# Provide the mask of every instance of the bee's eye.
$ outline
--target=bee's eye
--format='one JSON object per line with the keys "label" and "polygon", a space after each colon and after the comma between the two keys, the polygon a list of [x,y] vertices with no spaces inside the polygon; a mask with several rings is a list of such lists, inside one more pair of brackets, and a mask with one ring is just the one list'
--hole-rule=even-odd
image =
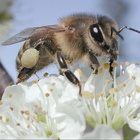
{"label": "bee's eye", "polygon": [[90,33],[91,35],[94,39],[96,41],[101,42],[99,43],[103,42],[103,37],[98,24],[93,24],[92,26],[91,24],[89,31],[90,29]]}

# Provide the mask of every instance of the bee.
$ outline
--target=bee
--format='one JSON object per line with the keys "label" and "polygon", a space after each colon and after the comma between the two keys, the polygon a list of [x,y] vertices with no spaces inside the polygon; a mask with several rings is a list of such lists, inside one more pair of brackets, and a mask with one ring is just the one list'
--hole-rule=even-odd
{"label": "bee", "polygon": [[30,78],[32,74],[42,69],[52,63],[56,61],[59,63],[60,68],[60,72],[65,74],[69,81],[74,84],[79,86],[79,93],[81,96],[81,87],[80,82],[72,72],[68,68],[68,64],[76,61],[81,60],[87,62],[92,69],[94,69],[96,75],[98,73],[98,69],[100,65],[97,57],[100,56],[108,55],[110,60],[110,67],[109,71],[112,76],[113,67],[112,69],[111,65],[115,59],[116,61],[118,57],[118,37],[124,38],[119,33],[125,28],[138,32],[140,32],[136,30],[125,26],[118,30],[118,26],[116,22],[110,18],[106,16],[97,16],[85,14],[75,14],[61,19],[59,25],[53,25],[38,27],[28,28],[24,30],[5,41],[2,45],[9,45],[23,41],[27,40],[20,49],[16,59],[16,64],[18,72],[18,79],[17,83],[23,82]]}

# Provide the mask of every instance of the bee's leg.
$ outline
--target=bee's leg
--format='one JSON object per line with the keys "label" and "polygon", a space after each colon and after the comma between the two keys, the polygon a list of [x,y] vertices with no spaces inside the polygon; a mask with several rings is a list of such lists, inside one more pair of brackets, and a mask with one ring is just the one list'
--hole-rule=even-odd
{"label": "bee's leg", "polygon": [[114,61],[112,60],[114,59],[110,59],[109,63],[110,62],[109,72],[112,78],[113,79],[114,79],[113,74],[113,67],[111,66]]}
{"label": "bee's leg", "polygon": [[35,66],[32,68],[27,68],[23,67],[19,72],[18,77],[18,81],[15,83],[17,84],[21,82],[23,82],[27,80],[27,79],[31,77],[32,73],[33,75],[35,71]]}
{"label": "bee's leg", "polygon": [[61,72],[62,70],[63,74],[64,72],[69,81],[73,83],[74,84],[79,86],[79,95],[82,96],[81,90],[81,86],[80,82],[74,74],[69,70],[68,69],[67,65],[63,57],[62,57],[60,52],[57,52],[57,56],[58,62],[61,68]]}
{"label": "bee's leg", "polygon": [[[96,57],[92,51],[93,50],[89,50],[89,58],[92,64],[94,64],[96,67],[95,74],[98,74],[98,71],[99,63]],[[93,69],[93,70],[95,69],[91,66],[93,65],[90,65],[91,69]]]}

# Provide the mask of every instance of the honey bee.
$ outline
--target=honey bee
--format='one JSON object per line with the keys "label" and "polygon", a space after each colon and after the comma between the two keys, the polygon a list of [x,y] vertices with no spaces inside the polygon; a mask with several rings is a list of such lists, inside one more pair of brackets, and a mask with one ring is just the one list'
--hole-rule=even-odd
{"label": "honey bee", "polygon": [[123,37],[119,33],[125,28],[138,32],[140,32],[136,30],[125,26],[119,30],[116,22],[110,18],[106,16],[97,16],[85,14],[76,14],[61,19],[59,25],[54,25],[38,27],[28,28],[24,30],[5,41],[2,45],[9,45],[23,41],[27,40],[23,45],[20,50],[17,56],[16,63],[17,68],[18,72],[18,79],[17,83],[23,82],[27,80],[34,73],[42,69],[55,61],[59,62],[60,71],[65,74],[69,81],[74,84],[79,86],[79,93],[81,96],[81,87],[80,82],[72,72],[68,68],[68,62],[74,62],[79,60],[86,61],[93,70],[95,66],[95,74],[99,73],[98,72],[99,64],[97,57],[100,56],[108,55],[110,60],[110,67],[109,71],[112,76],[113,67],[112,69],[111,65],[115,59],[117,61],[118,53],[118,36]]}

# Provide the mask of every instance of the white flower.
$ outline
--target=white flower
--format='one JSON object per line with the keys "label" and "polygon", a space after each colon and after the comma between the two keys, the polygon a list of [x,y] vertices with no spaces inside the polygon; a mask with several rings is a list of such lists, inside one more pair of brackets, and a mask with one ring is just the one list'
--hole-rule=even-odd
{"label": "white flower", "polygon": [[[127,67],[125,71],[121,68],[121,74],[117,79],[116,76],[116,68],[115,68],[114,73],[114,80],[111,80],[110,74],[109,74],[107,65],[110,65],[106,63],[101,65],[101,74],[95,75],[91,74],[90,78],[86,81],[84,88],[83,99],[84,104],[87,106],[87,112],[85,113],[85,117],[89,125],[95,128],[97,124],[101,125],[102,124],[108,125],[109,126],[116,130],[122,128],[125,123],[128,123],[128,119],[130,119],[131,120],[134,116],[136,111],[140,106],[140,68],[138,68],[133,64]],[[114,67],[118,67],[116,63],[113,63]]]}
{"label": "white flower", "polygon": [[[82,71],[78,69],[75,72],[76,77],[80,80],[82,91],[82,96],[79,95],[79,87],[69,82],[65,76],[49,76],[39,81],[40,82],[34,81],[28,84],[27,82],[20,84],[7,87],[2,98],[0,102],[0,136],[3,138],[15,138],[19,139],[27,138],[57,139],[64,139],[97,138],[117,138],[121,137],[114,131],[122,128],[125,123],[128,123],[130,128],[134,130],[139,132],[140,124],[140,118],[138,113],[136,118],[135,115],[136,112],[140,106],[140,68],[138,68],[133,64],[127,67],[125,71],[122,68],[122,64],[121,67],[120,76],[116,77],[116,67],[119,65],[115,63],[112,64],[113,68],[114,66],[113,79],[109,72],[109,63],[104,57],[101,61],[99,71],[97,75],[92,72],[88,79],[82,75]],[[86,126],[85,121],[90,125],[95,129],[93,131],[85,134]]]}
{"label": "white flower", "polygon": [[[69,84],[68,80],[66,80],[64,76],[54,77],[56,76],[50,76],[44,79],[43,79],[38,82],[34,81],[34,83],[25,83],[11,86],[7,87],[2,98],[0,102],[0,135],[7,135],[16,138],[45,138],[52,139],[71,138],[69,139],[76,138],[80,138],[83,133],[85,129],[85,120],[82,111],[82,105],[80,101],[78,101],[78,94],[79,88],[73,84]],[[81,110],[79,109],[81,105]]]}

